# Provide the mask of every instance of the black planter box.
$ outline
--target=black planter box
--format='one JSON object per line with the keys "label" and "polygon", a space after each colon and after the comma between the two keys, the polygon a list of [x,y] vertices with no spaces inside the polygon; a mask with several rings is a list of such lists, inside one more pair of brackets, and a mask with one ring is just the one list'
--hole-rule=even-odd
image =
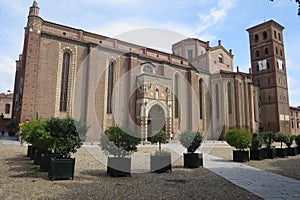
{"label": "black planter box", "polygon": [[42,152],[41,156],[40,171],[44,172],[48,172],[50,168],[50,161],[52,157],[56,157],[59,155],[49,152]]}
{"label": "black planter box", "polygon": [[155,155],[151,155],[150,158],[150,170],[153,172],[161,173],[169,171],[171,172],[172,171],[171,160],[171,155],[159,156]]}
{"label": "black planter box", "polygon": [[27,153],[26,157],[30,157],[30,156],[32,145],[28,145],[27,148]]}
{"label": "black planter box", "polygon": [[61,179],[74,179],[74,178],[75,158],[61,158],[51,157],[50,162],[50,168],[48,173],[48,177],[52,180]]}
{"label": "black planter box", "polygon": [[197,168],[201,166],[203,166],[203,154],[201,153],[185,153],[183,154],[184,158],[184,167],[189,168]]}
{"label": "black planter box", "polygon": [[265,158],[268,159],[272,159],[277,158],[277,152],[275,148],[268,149],[266,148],[264,149],[265,151]]}
{"label": "black planter box", "polygon": [[30,160],[34,160],[35,152],[35,151],[37,148],[32,146],[30,149],[30,156],[29,154]]}
{"label": "black planter box", "polygon": [[276,148],[277,157],[283,158],[287,157],[287,152],[286,148]]}
{"label": "black planter box", "polygon": [[43,151],[44,150],[42,150],[38,148],[36,148],[34,152],[34,165],[40,165],[41,161],[41,155]]}
{"label": "black planter box", "polygon": [[131,158],[117,157],[108,157],[107,166],[107,175],[115,177],[123,176],[131,176]]}
{"label": "black planter box", "polygon": [[253,160],[263,160],[265,157],[265,153],[264,149],[254,149],[256,150],[252,149],[254,150],[250,150],[250,159]]}
{"label": "black planter box", "polygon": [[297,147],[289,147],[288,149],[287,147],[288,156],[296,156],[298,153]]}
{"label": "black planter box", "polygon": [[233,153],[233,161],[236,162],[249,162],[249,151],[234,150]]}

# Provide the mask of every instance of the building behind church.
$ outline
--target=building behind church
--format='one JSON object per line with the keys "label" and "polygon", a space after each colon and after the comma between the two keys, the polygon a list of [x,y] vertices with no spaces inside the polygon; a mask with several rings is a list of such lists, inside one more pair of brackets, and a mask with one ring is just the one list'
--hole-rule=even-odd
{"label": "building behind church", "polygon": [[211,47],[209,42],[205,42],[195,38],[188,38],[172,45],[172,54],[137,45],[70,27],[43,20],[39,15],[39,8],[35,0],[30,9],[24,39],[23,51],[16,63],[16,73],[14,93],[13,118],[17,123],[36,117],[65,117],[70,116],[78,120],[86,121],[90,128],[87,134],[87,141],[94,141],[99,140],[99,133],[108,127],[116,124],[122,126],[131,128],[141,132],[143,141],[147,141],[155,131],[163,129],[177,138],[180,132],[187,130],[202,131],[207,139],[224,139],[225,132],[231,128],[246,128],[253,132],[260,131],[282,131],[291,134],[290,111],[288,97],[282,26],[272,20],[248,29],[250,39],[251,57],[251,69],[248,74],[238,71],[234,72],[232,50],[225,49],[220,40],[217,46]]}

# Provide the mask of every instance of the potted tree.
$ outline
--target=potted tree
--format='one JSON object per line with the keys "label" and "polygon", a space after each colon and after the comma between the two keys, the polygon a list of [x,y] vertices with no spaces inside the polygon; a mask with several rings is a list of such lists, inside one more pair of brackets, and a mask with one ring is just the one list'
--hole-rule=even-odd
{"label": "potted tree", "polygon": [[289,138],[289,140],[290,141],[286,142],[285,143],[287,147],[287,152],[288,156],[296,156],[298,152],[296,147],[292,147],[292,145],[295,139],[295,135],[290,135],[292,136],[288,136]]}
{"label": "potted tree", "polygon": [[264,149],[265,153],[265,158],[272,159],[276,158],[277,157],[277,153],[275,147],[273,146],[272,145],[275,140],[275,133],[271,132],[261,132],[260,134],[263,140]]}
{"label": "potted tree", "polygon": [[168,138],[168,134],[165,131],[161,130],[155,134],[151,137],[151,143],[158,143],[159,147],[159,151],[155,151],[155,153],[150,155],[150,171],[160,173],[168,171],[172,171],[171,160],[171,153],[165,150],[161,150],[161,143],[165,143],[166,142]]}
{"label": "potted tree", "polygon": [[264,150],[262,148],[263,143],[263,139],[261,137],[259,133],[253,133],[252,136],[252,144],[250,150],[250,159],[253,160],[263,160],[265,155],[264,154]]}
{"label": "potted tree", "polygon": [[274,138],[276,142],[280,142],[281,144],[280,148],[276,148],[276,150],[277,156],[282,158],[287,157],[287,149],[282,147],[282,143],[289,143],[290,141],[290,140],[289,136],[284,133],[280,132],[278,132],[275,134],[275,138]]}
{"label": "potted tree", "polygon": [[105,154],[114,156],[112,157],[108,156],[107,167],[107,174],[114,177],[121,176],[131,176],[131,158],[128,156],[137,151],[137,146],[140,142],[140,138],[137,132],[126,128],[122,128],[117,126],[110,127],[101,134],[100,143],[101,147]]}
{"label": "potted tree", "polygon": [[53,140],[52,147],[51,146],[52,152],[57,156],[51,157],[50,162],[50,168],[48,173],[48,177],[52,180],[59,179],[74,179],[75,158],[71,158],[71,154],[76,152],[78,148],[80,148],[82,144],[82,141],[79,135],[75,124],[75,120],[69,117],[62,119],[52,117],[45,122],[45,130],[50,133]]}
{"label": "potted tree", "polygon": [[203,154],[201,153],[195,153],[196,150],[201,146],[202,140],[202,134],[199,132],[187,131],[180,133],[180,143],[187,149],[187,153],[183,153],[184,167],[192,168],[196,168],[200,166],[203,166]]}
{"label": "potted tree", "polygon": [[297,146],[297,150],[299,154],[300,150],[300,135],[296,135],[295,138],[294,136],[295,142]]}
{"label": "potted tree", "polygon": [[229,145],[233,146],[236,150],[233,151],[233,161],[238,162],[248,162],[249,160],[249,152],[247,149],[251,146],[252,136],[252,135],[248,130],[244,129],[230,129],[226,134],[226,140]]}

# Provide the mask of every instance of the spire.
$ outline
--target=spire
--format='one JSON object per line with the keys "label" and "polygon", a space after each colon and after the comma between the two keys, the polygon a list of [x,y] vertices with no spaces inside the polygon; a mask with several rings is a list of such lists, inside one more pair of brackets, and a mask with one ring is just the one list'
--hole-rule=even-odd
{"label": "spire", "polygon": [[30,6],[29,16],[39,16],[39,7],[36,5],[38,5],[36,1],[33,1],[33,3],[31,7]]}

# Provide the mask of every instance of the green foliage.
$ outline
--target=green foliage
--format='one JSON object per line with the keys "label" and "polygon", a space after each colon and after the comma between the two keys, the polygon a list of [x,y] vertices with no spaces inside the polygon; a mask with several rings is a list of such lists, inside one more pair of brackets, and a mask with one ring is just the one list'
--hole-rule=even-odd
{"label": "green foliage", "polygon": [[186,148],[189,153],[193,153],[194,152],[201,146],[202,140],[202,134],[199,132],[187,131],[180,133],[180,143]]}
{"label": "green foliage", "polygon": [[295,142],[299,148],[300,146],[300,135],[296,135],[295,138]]}
{"label": "green foliage", "polygon": [[20,132],[19,130],[18,135],[22,137],[22,139],[28,143],[33,144],[35,137],[34,139],[34,135],[32,135],[33,130],[37,127],[40,127],[43,122],[40,120],[33,119],[29,121],[30,122],[25,123],[23,127],[21,127]]}
{"label": "green foliage", "polygon": [[70,157],[70,154],[76,152],[78,148],[80,148],[82,144],[82,141],[80,137],[76,128],[74,119],[70,118],[70,117],[62,119],[52,117],[52,118],[49,119],[45,121],[45,131],[49,132],[50,133],[52,138],[53,138],[53,143],[51,148],[53,149],[54,153],[58,154],[61,157]]}
{"label": "green foliage", "polygon": [[152,136],[151,137],[151,143],[159,143],[159,149],[161,152],[161,143],[165,143],[167,141],[168,137],[168,135],[165,131],[161,130]]}
{"label": "green foliage", "polygon": [[228,144],[234,147],[239,150],[244,150],[250,147],[251,146],[252,136],[252,135],[248,130],[244,129],[230,129],[226,134],[226,140]]}
{"label": "green foliage", "polygon": [[256,150],[260,149],[262,147],[263,143],[263,139],[260,134],[261,133],[253,133],[252,136],[252,140],[251,149]]}
{"label": "green foliage", "polygon": [[110,154],[114,156],[121,157],[129,156],[132,153],[137,151],[137,146],[140,142],[140,137],[137,132],[134,131],[129,129],[123,128],[117,126],[113,126],[108,128],[105,132],[101,134],[100,143],[102,149],[106,154]]}
{"label": "green foliage", "polygon": [[159,151],[155,151],[154,156],[159,156],[163,157],[166,156],[170,156],[171,154],[171,153],[165,150],[161,150]]}
{"label": "green foliage", "polygon": [[282,143],[289,143],[290,141],[290,139],[288,135],[286,134],[281,132],[277,132],[276,134],[275,132],[275,138],[274,138],[276,142],[280,142],[281,144],[281,149],[282,147]]}
{"label": "green foliage", "polygon": [[275,140],[275,133],[271,132],[261,132],[260,134],[263,140],[263,144],[265,145],[267,149],[271,149],[272,148],[272,144]]}

